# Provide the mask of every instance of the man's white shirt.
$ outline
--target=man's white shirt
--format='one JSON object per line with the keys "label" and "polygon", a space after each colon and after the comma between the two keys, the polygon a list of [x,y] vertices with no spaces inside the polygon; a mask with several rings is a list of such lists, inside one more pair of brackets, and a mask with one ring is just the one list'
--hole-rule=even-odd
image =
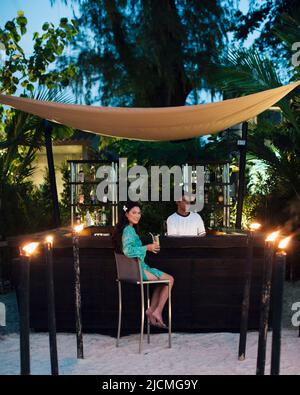
{"label": "man's white shirt", "polygon": [[204,236],[206,233],[204,224],[200,214],[191,212],[186,216],[181,215],[176,212],[167,218],[167,234],[175,236],[175,235],[186,236]]}

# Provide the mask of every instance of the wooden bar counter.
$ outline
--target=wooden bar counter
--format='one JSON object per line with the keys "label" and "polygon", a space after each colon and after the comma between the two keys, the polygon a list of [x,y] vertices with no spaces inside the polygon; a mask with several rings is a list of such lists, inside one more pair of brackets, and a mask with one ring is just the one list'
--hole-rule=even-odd
{"label": "wooden bar counter", "polygon": [[[173,331],[239,331],[245,265],[247,252],[245,235],[223,235],[221,236],[191,237],[161,237],[161,250],[159,254],[147,253],[146,261],[150,265],[173,275],[175,282],[172,294]],[[87,332],[95,332],[116,335],[118,300],[115,264],[111,236],[82,236],[79,241],[80,253],[83,329]],[[74,331],[75,327],[72,246],[70,230],[49,232],[54,236],[54,274],[57,327],[58,331]],[[31,327],[39,331],[47,330],[47,300],[45,260],[41,250],[32,258],[30,286]],[[261,290],[263,263],[263,237],[256,236],[254,246],[254,255],[250,310],[249,315],[249,329],[258,329],[259,295]],[[137,286],[126,284],[123,288],[124,295],[122,333],[139,332],[140,306],[139,290]],[[19,277],[17,247],[25,242],[44,239],[44,233],[39,234],[9,239],[9,245],[15,256],[13,262],[15,285],[18,290]],[[144,238],[145,243],[151,241]]]}

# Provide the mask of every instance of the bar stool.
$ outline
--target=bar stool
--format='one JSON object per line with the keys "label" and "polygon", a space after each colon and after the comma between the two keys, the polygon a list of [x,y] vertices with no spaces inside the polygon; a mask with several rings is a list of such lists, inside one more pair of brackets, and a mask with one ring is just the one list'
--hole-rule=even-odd
{"label": "bar stool", "polygon": [[[117,276],[119,300],[119,310],[118,329],[116,346],[118,347],[119,345],[121,326],[122,306],[122,292],[121,283],[124,282],[140,285],[141,299],[141,324],[139,348],[139,353],[141,353],[142,349],[144,330],[145,307],[144,290],[144,285],[146,285],[147,295],[147,308],[150,308],[149,285],[154,284],[168,284],[168,332],[169,348],[171,348],[171,293],[170,280],[143,280],[140,260],[137,258],[129,258],[123,254],[115,253],[115,257],[117,270]],[[147,337],[148,345],[150,342],[150,321],[147,316]]]}

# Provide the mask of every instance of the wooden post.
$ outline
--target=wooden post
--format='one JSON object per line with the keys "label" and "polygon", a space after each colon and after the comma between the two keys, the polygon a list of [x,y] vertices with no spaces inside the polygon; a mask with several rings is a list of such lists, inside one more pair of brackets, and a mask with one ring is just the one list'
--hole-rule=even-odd
{"label": "wooden post", "polygon": [[56,328],[55,305],[54,285],[53,276],[53,253],[52,242],[46,241],[45,245],[44,245],[46,261],[47,269],[47,283],[48,305],[48,316],[49,338],[50,351],[51,367],[51,371],[52,375],[59,375],[58,362],[57,349]]}
{"label": "wooden post", "polygon": [[268,326],[269,314],[270,300],[271,288],[272,274],[272,270],[274,258],[274,246],[273,242],[266,242],[265,270],[261,298],[260,315],[259,330],[258,351],[257,358],[256,375],[264,375],[265,371],[266,349]]}
{"label": "wooden post", "polygon": [[53,157],[52,142],[51,133],[52,135],[52,126],[46,119],[44,123],[45,127],[44,133],[45,137],[45,143],[47,156],[49,175],[50,186],[52,198],[53,208],[53,218],[54,226],[57,228],[61,226],[60,212],[59,207],[58,199],[57,188],[55,173],[54,161]]}
{"label": "wooden post", "polygon": [[254,232],[249,229],[247,239],[247,255],[245,269],[245,282],[243,296],[242,309],[241,318],[240,333],[239,344],[238,359],[242,362],[245,358],[247,337],[248,323],[248,319],[250,299],[251,281],[252,276],[253,254],[253,250]]}
{"label": "wooden post", "polygon": [[29,297],[30,287],[29,283],[30,281],[30,257],[22,255],[20,258],[21,271],[20,280],[20,313],[20,357],[21,375],[30,375],[30,330],[29,311],[29,307],[30,295]]}
{"label": "wooden post", "polygon": [[78,234],[73,229],[73,255],[74,263],[75,297],[75,312],[76,328],[77,350],[77,358],[84,359],[83,350],[83,342],[82,327],[81,304],[81,299],[80,276],[80,268],[79,251],[79,247]]}
{"label": "wooden post", "polygon": [[281,342],[282,313],[283,295],[284,282],[285,278],[286,258],[286,253],[284,250],[276,252],[274,272],[273,300],[273,322],[272,327],[273,331],[272,336],[271,368],[271,375],[279,375],[280,371],[280,364]]}
{"label": "wooden post", "polygon": [[245,194],[245,180],[246,158],[247,147],[248,127],[248,123],[244,122],[242,125],[242,139],[238,141],[238,144],[240,152],[239,175],[238,197],[237,202],[237,206],[236,223],[235,225],[236,229],[241,229],[242,216],[244,196]]}

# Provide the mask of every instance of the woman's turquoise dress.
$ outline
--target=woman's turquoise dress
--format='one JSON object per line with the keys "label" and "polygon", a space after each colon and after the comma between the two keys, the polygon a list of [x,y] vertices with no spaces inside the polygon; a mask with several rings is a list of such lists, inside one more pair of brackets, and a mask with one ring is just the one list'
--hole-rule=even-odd
{"label": "woman's turquoise dress", "polygon": [[158,269],[152,268],[147,265],[144,260],[146,255],[147,247],[142,245],[142,243],[140,239],[133,226],[127,225],[123,231],[122,238],[123,252],[127,257],[134,258],[139,258],[141,263],[142,272],[143,280],[147,280],[146,274],[145,274],[144,270],[146,270],[159,278],[163,275],[163,272]]}

